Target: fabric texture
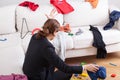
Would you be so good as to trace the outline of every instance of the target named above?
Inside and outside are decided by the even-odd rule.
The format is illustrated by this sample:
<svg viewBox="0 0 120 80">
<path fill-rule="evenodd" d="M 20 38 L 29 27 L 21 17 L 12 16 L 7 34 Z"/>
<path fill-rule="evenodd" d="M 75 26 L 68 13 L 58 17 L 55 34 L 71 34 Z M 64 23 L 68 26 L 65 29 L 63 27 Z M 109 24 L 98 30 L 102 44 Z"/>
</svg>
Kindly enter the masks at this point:
<svg viewBox="0 0 120 80">
<path fill-rule="evenodd" d="M 27 7 L 31 9 L 33 11 L 35 11 L 39 6 L 39 5 L 29 1 L 25 1 L 21 3 L 20 2 L 19 6 Z"/>
<path fill-rule="evenodd" d="M 109 18 L 109 23 L 106 24 L 103 29 L 105 30 L 109 30 L 110 29 L 114 26 L 116 20 L 117 21 L 120 17 L 120 11 L 117 11 L 115 10 L 111 12 Z"/>
<path fill-rule="evenodd" d="M 91 79 L 92 80 L 98 80 L 98 78 L 103 79 L 107 78 L 106 77 L 106 68 L 102 66 L 98 68 L 100 69 L 95 73 L 88 71 L 87 72 L 89 76 Z"/>
<path fill-rule="evenodd" d="M 97 56 L 95 57 L 100 58 L 105 58 L 107 53 L 106 48 L 105 49 L 106 44 L 104 42 L 101 34 L 97 27 L 95 27 L 91 25 L 90 26 L 90 31 L 92 31 L 93 35 L 94 38 L 93 43 L 92 45 L 97 48 Z"/>
<path fill-rule="evenodd" d="M 55 6 L 58 12 L 64 14 L 70 13 L 70 12 L 74 11 L 74 9 L 70 4 L 65 1 L 67 0 L 50 0 L 50 3 L 54 5 L 52 6 Z"/>
</svg>

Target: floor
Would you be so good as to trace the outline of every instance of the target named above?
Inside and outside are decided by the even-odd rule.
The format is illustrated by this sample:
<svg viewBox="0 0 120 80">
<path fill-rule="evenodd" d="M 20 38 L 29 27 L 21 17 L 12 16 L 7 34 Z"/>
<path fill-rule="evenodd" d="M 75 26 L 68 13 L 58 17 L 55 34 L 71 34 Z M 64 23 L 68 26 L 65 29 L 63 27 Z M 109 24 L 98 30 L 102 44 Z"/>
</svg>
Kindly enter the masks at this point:
<svg viewBox="0 0 120 80">
<path fill-rule="evenodd" d="M 115 52 L 117 53 L 110 53 L 106 55 L 108 56 L 104 59 L 96 59 L 96 58 L 95 54 L 94 56 L 88 56 L 76 58 L 72 58 L 66 59 L 66 61 L 65 62 L 70 65 L 80 65 L 82 63 L 87 63 L 87 64 L 91 63 L 95 63 L 101 66 L 107 67 L 106 68 L 107 74 L 107 78 L 104 80 L 120 80 L 120 52 Z M 90 78 L 88 77 L 84 78 L 82 79 L 84 80 L 90 80 Z M 117 75 L 115 77 L 111 77 L 112 73 L 113 74 Z"/>
</svg>

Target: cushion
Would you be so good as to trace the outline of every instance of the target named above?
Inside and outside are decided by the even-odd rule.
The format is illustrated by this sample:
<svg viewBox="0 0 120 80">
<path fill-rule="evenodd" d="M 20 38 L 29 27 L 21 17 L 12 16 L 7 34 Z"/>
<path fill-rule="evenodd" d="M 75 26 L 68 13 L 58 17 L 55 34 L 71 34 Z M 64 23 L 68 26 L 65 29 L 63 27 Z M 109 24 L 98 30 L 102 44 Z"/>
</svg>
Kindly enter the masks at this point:
<svg viewBox="0 0 120 80">
<path fill-rule="evenodd" d="M 15 11 L 16 5 L 9 5 L 11 6 L 0 7 L 0 12 L 1 10 L 0 15 L 0 22 L 1 20 L 0 25 L 0 34 L 3 34 L 12 33 L 16 31 L 15 28 Z"/>
<path fill-rule="evenodd" d="M 107 23 L 109 18 L 108 9 L 108 0 L 99 0 L 98 4 L 96 8 L 92 8 L 91 4 L 88 2 L 77 0 L 67 0 L 68 3 L 72 5 L 75 10 L 72 12 L 68 14 L 65 14 L 64 17 L 64 22 L 69 24 L 73 27 L 87 25 L 105 25 L 105 23 Z"/>
<path fill-rule="evenodd" d="M 78 27 L 70 29 L 72 30 L 71 34 L 72 32 L 74 35 L 73 37 L 72 35 L 73 41 L 74 48 L 79 49 L 77 48 L 81 48 L 92 47 L 93 39 L 93 35 L 91 31 L 88 29 L 91 27 L 87 26 L 85 27 Z M 100 31 L 103 37 L 103 41 L 104 41 L 106 45 L 114 44 L 115 43 L 119 43 L 120 42 L 120 38 L 118 36 L 120 35 L 120 31 L 116 29 L 111 29 L 106 31 L 102 29 L 102 26 L 95 26 L 93 27 L 98 27 L 98 28 Z M 75 36 L 75 34 L 78 30 L 79 29 L 81 29 L 83 32 L 79 35 Z M 111 36 L 110 34 L 111 32 Z"/>
<path fill-rule="evenodd" d="M 12 73 L 19 74 L 23 74 L 22 69 L 22 67 L 24 59 L 25 56 L 22 48 L 21 45 L 15 45 L 17 46 L 12 46 L 4 48 L 1 49 L 0 47 L 0 65 L 1 63 L 0 68 L 0 75 L 8 75 Z"/>
<path fill-rule="evenodd" d="M 48 14 L 48 16 L 53 8 L 53 6 L 49 4 L 43 4 L 45 5 L 39 4 L 39 7 L 35 10 L 37 11 L 32 11 L 28 8 L 20 6 L 17 6 L 16 12 L 17 11 L 16 13 L 17 17 L 17 27 L 20 32 L 21 30 L 23 18 L 25 18 L 28 26 L 29 31 L 31 31 L 35 28 L 39 28 L 43 26 L 44 22 L 47 20 L 47 16 L 46 18 L 45 14 Z M 56 15 L 55 19 L 57 19 L 60 23 L 62 26 L 63 22 L 63 15 L 61 14 L 57 14 L 59 15 Z M 25 24 L 23 24 L 24 28 L 24 30 L 23 28 L 24 32 L 28 31 L 26 30 L 27 28 L 25 23 L 25 19 L 23 23 Z"/>
</svg>

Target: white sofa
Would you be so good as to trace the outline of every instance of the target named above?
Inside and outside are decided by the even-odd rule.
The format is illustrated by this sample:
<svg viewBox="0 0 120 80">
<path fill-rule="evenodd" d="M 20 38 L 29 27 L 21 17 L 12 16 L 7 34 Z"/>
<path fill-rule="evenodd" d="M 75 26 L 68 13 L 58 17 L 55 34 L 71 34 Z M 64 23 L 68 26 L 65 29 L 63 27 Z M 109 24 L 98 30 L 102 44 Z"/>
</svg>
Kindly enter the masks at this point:
<svg viewBox="0 0 120 80">
<path fill-rule="evenodd" d="M 104 43 L 105 41 L 107 51 L 108 53 L 120 51 L 120 37 L 118 37 L 120 34 L 120 20 L 116 22 L 116 23 L 112 29 L 106 31 L 102 29 L 109 21 L 109 13 L 113 10 L 119 10 L 118 8 L 114 7 L 110 8 L 108 4 L 108 0 L 99 0 L 99 2 L 97 6 L 97 8 L 93 9 L 89 2 L 84 2 L 84 0 L 67 0 L 67 2 L 73 6 L 74 10 L 74 11 L 68 14 L 58 14 L 55 18 L 59 21 L 61 25 L 70 24 L 71 28 L 72 31 L 70 32 L 74 34 L 73 36 L 68 35 L 68 33 L 64 33 L 65 35 L 65 45 L 66 50 L 65 51 L 65 59 L 68 58 L 85 56 L 92 55 L 96 55 L 97 48 L 96 50 L 96 48 L 92 46 L 93 41 L 93 37 L 92 32 L 88 29 L 90 28 L 89 25 L 94 25 L 92 26 L 98 27 L 103 37 Z M 44 0 L 44 2 L 41 0 L 31 0 L 32 1 L 38 4 L 39 4 L 39 6 L 36 11 L 31 11 L 29 8 L 25 7 L 18 6 L 18 3 L 17 5 L 13 5 L 2 7 L 0 7 L 0 12 L 1 10 L 0 17 L 0 64 L 2 64 L 0 67 L 0 74 L 23 73 L 22 72 L 22 66 L 27 48 L 31 37 L 32 36 L 31 33 L 32 30 L 38 27 L 40 28 L 47 19 L 45 15 L 45 14 L 49 14 L 53 7 L 49 2 L 49 0 Z M 83 32 L 79 35 L 75 35 L 75 34 L 78 30 L 79 29 L 81 29 Z M 23 25 L 23 31 L 21 31 L 22 27 Z M 16 32 L 16 27 L 19 30 L 17 31 Z M 26 24 L 27 21 L 27 26 Z M 27 27 L 28 24 L 28 29 Z M 25 34 L 25 38 L 24 36 Z"/>
<path fill-rule="evenodd" d="M 119 26 L 116 26 L 116 25 L 111 29 L 106 31 L 102 29 L 109 21 L 109 15 L 110 11 L 115 10 L 113 9 L 120 10 L 116 8 L 115 7 L 110 9 L 108 8 L 110 8 L 108 4 L 108 0 L 99 0 L 99 2 L 96 8 L 93 9 L 90 3 L 83 0 L 67 0 L 67 1 L 74 9 L 74 11 L 70 13 L 66 14 L 60 14 L 56 16 L 56 18 L 60 23 L 62 25 L 69 24 L 71 28 L 71 33 L 75 34 L 73 36 L 66 35 L 65 37 L 66 41 L 65 43 L 66 47 L 65 59 L 66 58 L 78 57 L 83 56 L 92 55 L 96 55 L 97 50 L 96 48 L 92 46 L 93 40 L 93 35 L 91 31 L 88 29 L 90 28 L 89 25 L 94 25 L 92 26 L 98 27 L 103 37 L 103 39 L 106 45 L 107 52 L 109 53 L 113 52 L 120 51 L 120 47 L 119 42 L 120 42 L 120 38 L 118 37 L 120 34 Z M 34 2 L 37 4 L 39 4 L 39 7 L 35 12 L 30 10 L 29 8 L 22 7 L 18 6 L 16 10 L 16 14 L 17 26 L 18 29 L 21 33 L 22 19 L 23 18 L 25 18 L 28 25 L 29 32 L 30 30 L 31 32 L 34 28 L 38 27 L 42 27 L 43 24 L 47 19 L 45 15 L 45 14 L 49 14 L 52 9 L 53 9 L 53 4 L 52 6 L 49 2 L 49 0 L 45 0 L 44 2 L 35 0 L 29 0 Z M 28 40 L 30 39 L 31 35 L 28 34 L 23 40 L 22 38 L 23 44 L 23 46 L 26 52 L 27 46 L 29 42 Z M 75 33 L 77 32 L 79 28 L 84 32 L 76 36 Z M 26 30 L 27 28 L 24 22 L 24 28 L 22 32 L 23 33 L 25 34 L 27 30 Z"/>
</svg>

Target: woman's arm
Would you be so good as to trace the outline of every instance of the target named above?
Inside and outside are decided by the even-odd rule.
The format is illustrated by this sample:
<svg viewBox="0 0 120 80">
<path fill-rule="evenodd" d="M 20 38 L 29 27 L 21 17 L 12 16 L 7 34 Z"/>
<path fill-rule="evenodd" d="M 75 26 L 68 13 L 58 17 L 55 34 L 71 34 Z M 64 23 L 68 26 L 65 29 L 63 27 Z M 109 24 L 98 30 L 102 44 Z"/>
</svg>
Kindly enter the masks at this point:
<svg viewBox="0 0 120 80">
<path fill-rule="evenodd" d="M 94 64 L 87 64 L 83 66 L 70 66 L 65 63 L 64 62 L 56 53 L 54 48 L 50 47 L 47 47 L 47 49 L 45 49 L 44 57 L 48 62 L 50 64 L 54 66 L 60 70 L 67 73 L 79 73 L 80 74 L 84 71 L 82 70 L 87 70 L 93 72 L 97 72 L 95 71 L 99 70 L 99 66 Z"/>
<path fill-rule="evenodd" d="M 49 19 L 54 19 L 56 15 L 58 15 L 56 8 L 52 9 L 52 10 L 49 15 L 45 14 L 45 16 Z"/>
<path fill-rule="evenodd" d="M 48 62 L 50 64 L 54 66 L 60 70 L 66 73 L 82 73 L 83 69 L 82 66 L 70 66 L 65 63 L 64 62 L 58 55 L 57 56 L 55 50 L 51 47 L 47 47 L 47 49 L 45 49 L 44 57 Z"/>
</svg>

